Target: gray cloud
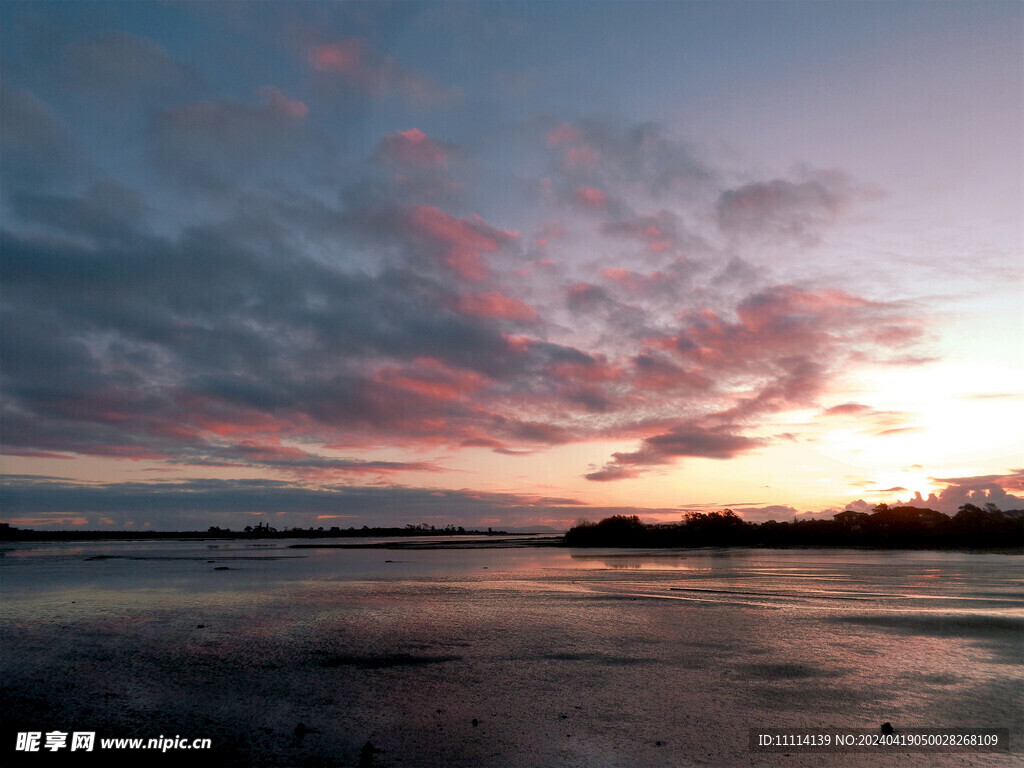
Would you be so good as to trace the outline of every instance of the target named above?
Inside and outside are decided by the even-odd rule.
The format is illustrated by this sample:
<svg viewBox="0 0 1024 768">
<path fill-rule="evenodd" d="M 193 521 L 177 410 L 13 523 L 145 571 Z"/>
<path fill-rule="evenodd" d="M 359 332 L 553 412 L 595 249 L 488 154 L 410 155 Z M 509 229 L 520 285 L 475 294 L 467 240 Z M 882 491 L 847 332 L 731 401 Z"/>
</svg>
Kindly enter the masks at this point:
<svg viewBox="0 0 1024 768">
<path fill-rule="evenodd" d="M 147 39 L 123 33 L 111 33 L 73 42 L 67 46 L 67 68 L 64 74 L 66 83 L 75 89 L 95 93 L 109 99 L 121 98 L 139 101 L 161 100 L 195 91 L 204 88 L 203 79 L 195 69 L 174 59 L 160 46 Z"/>
<path fill-rule="evenodd" d="M 238 185 L 253 180 L 262 169 L 269 167 L 283 174 L 279 164 L 303 162 L 313 168 L 314 158 L 330 154 L 325 138 L 307 126 L 308 107 L 300 101 L 289 97 L 275 87 L 265 86 L 258 91 L 259 103 L 253 103 L 230 99 L 185 103 L 159 109 L 151 116 L 149 136 L 156 165 L 174 180 L 188 188 L 234 191 Z"/>
<path fill-rule="evenodd" d="M 5 187 L 17 189 L 45 187 L 55 181 L 67 179 L 82 165 L 81 157 L 66 125 L 49 106 L 32 93 L 0 80 L 0 149 L 3 159 Z"/>
<path fill-rule="evenodd" d="M 146 207 L 141 194 L 113 179 L 101 179 L 93 184 L 85 193 L 78 197 L 19 193 L 12 196 L 14 210 L 23 220 L 43 225 L 55 231 L 73 235 L 81 235 L 102 240 L 121 238 L 142 226 Z"/>
<path fill-rule="evenodd" d="M 847 206 L 853 194 L 852 184 L 844 174 L 836 171 L 814 173 L 804 181 L 792 181 L 781 179 L 752 183 L 722 192 L 717 204 L 718 224 L 724 231 L 732 233 L 783 236 L 811 242 L 816 240 L 821 230 L 834 222 Z"/>
<path fill-rule="evenodd" d="M 683 143 L 667 137 L 661 126 L 653 123 L 618 125 L 602 120 L 584 120 L 578 122 L 557 124 L 546 120 L 542 126 L 560 173 L 576 184 L 603 184 L 607 185 L 638 184 L 651 194 L 659 196 L 677 189 L 702 184 L 712 175 L 694 156 L 692 150 Z"/>
</svg>

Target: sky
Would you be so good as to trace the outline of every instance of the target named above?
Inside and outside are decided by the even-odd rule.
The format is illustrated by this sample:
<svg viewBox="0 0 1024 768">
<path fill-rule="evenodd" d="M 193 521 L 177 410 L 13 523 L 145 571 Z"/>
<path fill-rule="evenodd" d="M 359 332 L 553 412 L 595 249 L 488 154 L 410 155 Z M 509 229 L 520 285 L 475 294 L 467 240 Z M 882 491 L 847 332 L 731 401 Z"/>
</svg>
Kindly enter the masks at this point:
<svg viewBox="0 0 1024 768">
<path fill-rule="evenodd" d="M 411 524 L 558 528 L 619 513 L 667 523 L 690 511 L 729 508 L 756 522 L 908 502 L 953 514 L 965 502 L 1024 508 L 1024 5 L 1019 2 L 335 2 L 8 2 L 0 4 L 0 396 L 0 517 L 23 527 L 184 530 L 266 524 L 281 528 Z"/>
</svg>

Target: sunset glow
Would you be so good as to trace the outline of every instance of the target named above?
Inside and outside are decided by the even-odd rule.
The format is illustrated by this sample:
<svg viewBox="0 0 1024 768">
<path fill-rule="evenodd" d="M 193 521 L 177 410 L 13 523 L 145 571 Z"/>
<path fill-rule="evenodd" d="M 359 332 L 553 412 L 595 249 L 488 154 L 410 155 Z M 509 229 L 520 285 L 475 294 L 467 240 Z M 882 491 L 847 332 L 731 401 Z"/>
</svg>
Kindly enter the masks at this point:
<svg viewBox="0 0 1024 768">
<path fill-rule="evenodd" d="M 33 527 L 201 529 L 272 519 L 282 526 L 442 524 L 558 528 L 619 512 L 672 521 L 688 510 L 730 507 L 750 520 L 785 519 L 909 501 L 951 514 L 966 501 L 1024 508 L 1024 279 L 1024 7 L 1019 3 L 185 3 L 6 3 L 2 6 L 2 380 L 0 509 L 6 522 Z"/>
</svg>

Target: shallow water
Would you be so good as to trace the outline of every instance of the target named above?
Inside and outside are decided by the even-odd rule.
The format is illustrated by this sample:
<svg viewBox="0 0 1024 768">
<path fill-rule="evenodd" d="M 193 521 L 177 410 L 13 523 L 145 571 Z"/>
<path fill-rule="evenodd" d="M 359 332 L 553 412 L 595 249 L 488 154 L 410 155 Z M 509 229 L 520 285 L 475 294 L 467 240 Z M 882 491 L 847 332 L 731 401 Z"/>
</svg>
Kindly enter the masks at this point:
<svg viewBox="0 0 1024 768">
<path fill-rule="evenodd" d="M 210 765 L 358 765 L 363 744 L 374 743 L 373 765 L 503 766 L 788 765 L 1009 765 L 1019 761 L 1024 720 L 1024 570 L 1019 555 L 835 550 L 748 550 L 638 551 L 538 548 L 480 549 L 297 549 L 289 540 L 48 543 L 8 545 L 0 561 L 3 709 L 17 714 L 5 723 L 4 740 L 16 730 L 85 729 L 113 735 L 211 737 Z M 899 727 L 986 727 L 1011 729 L 1015 754 L 773 754 L 748 751 L 748 729 L 770 727 L 872 730 L 887 721 Z M 295 734 L 299 721 L 311 732 Z"/>
</svg>

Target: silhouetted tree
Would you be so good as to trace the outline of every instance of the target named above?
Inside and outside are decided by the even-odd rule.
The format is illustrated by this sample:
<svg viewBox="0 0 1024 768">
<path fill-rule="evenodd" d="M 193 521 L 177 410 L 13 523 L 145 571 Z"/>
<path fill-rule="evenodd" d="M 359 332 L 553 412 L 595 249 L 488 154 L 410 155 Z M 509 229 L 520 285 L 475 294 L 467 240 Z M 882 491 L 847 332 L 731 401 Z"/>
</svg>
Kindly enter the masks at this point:
<svg viewBox="0 0 1024 768">
<path fill-rule="evenodd" d="M 638 516 L 614 515 L 595 524 L 571 529 L 566 535 L 566 543 L 572 546 L 641 546 L 647 541 L 648 528 L 641 522 Z"/>
<path fill-rule="evenodd" d="M 791 522 L 748 523 L 730 509 L 712 512 L 688 512 L 679 523 L 645 525 L 635 516 L 616 515 L 596 523 L 582 520 L 565 534 L 564 543 L 570 546 L 638 547 L 759 546 L 864 546 L 888 548 L 940 548 L 951 547 L 1014 548 L 1024 546 L 1024 511 L 1012 510 L 1006 514 L 990 503 L 983 509 L 971 504 L 963 505 L 955 518 L 927 508 L 878 504 L 871 514 L 850 510 L 835 514 L 832 519 L 807 519 Z"/>
</svg>

